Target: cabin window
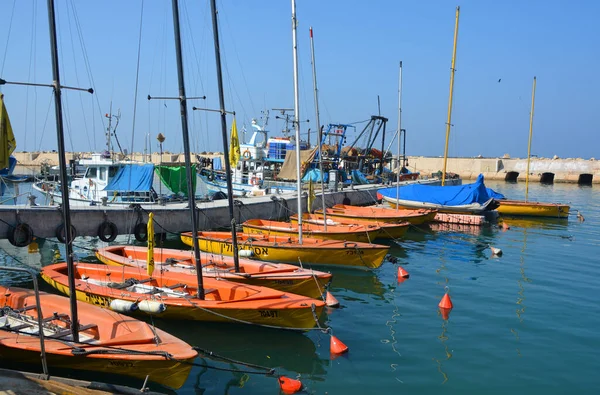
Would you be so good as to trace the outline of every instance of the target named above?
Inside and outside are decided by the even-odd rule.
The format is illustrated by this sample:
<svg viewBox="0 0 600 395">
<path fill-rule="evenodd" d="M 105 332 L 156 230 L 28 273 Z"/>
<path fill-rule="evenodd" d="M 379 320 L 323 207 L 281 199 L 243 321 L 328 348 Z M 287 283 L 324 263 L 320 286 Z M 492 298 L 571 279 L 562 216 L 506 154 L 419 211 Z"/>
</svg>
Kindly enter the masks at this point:
<svg viewBox="0 0 600 395">
<path fill-rule="evenodd" d="M 87 170 L 85 177 L 89 178 L 94 179 L 97 177 L 97 168 L 95 167 L 89 167 Z"/>
<path fill-rule="evenodd" d="M 109 178 L 113 178 L 116 174 L 118 172 L 119 168 L 118 166 L 110 166 L 109 168 L 109 172 L 108 174 Z"/>
<path fill-rule="evenodd" d="M 107 175 L 108 169 L 106 167 L 102 167 L 101 169 L 100 167 L 99 180 L 104 181 L 108 180 L 107 179 Z"/>
</svg>

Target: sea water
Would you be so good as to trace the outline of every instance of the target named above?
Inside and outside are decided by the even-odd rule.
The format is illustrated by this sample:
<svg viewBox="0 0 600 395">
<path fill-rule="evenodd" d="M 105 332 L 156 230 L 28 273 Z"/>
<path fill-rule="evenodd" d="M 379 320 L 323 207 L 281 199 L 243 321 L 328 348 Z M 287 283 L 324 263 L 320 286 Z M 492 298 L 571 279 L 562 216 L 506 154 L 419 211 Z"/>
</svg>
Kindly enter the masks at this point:
<svg viewBox="0 0 600 395">
<path fill-rule="evenodd" d="M 567 219 L 507 219 L 510 228 L 434 226 L 411 229 L 403 240 L 388 243 L 398 263 L 386 262 L 375 271 L 326 268 L 334 274 L 331 291 L 341 304 L 339 309 L 328 309 L 323 321 L 349 348 L 348 354 L 335 358 L 330 357 L 330 335 L 317 331 L 298 333 L 247 326 L 185 322 L 149 321 L 194 345 L 226 357 L 276 369 L 277 373 L 302 380 L 307 394 L 562 394 L 566 393 L 593 394 L 600 392 L 600 260 L 600 190 L 598 186 L 590 187 L 562 184 L 548 186 L 530 184 L 529 200 L 570 203 L 572 215 Z M 276 378 L 250 373 L 253 369 L 199 356 L 186 383 L 177 394 L 280 394 Z M 0 264 L 38 268 L 64 258 L 63 246 L 49 239 L 35 252 L 10 246 L 6 240 L 1 242 Z M 138 380 L 70 371 L 50 372 L 83 379 L 111 381 L 136 387 L 142 386 Z M 95 238 L 78 238 L 75 243 L 77 256 L 84 260 L 94 262 L 93 249 L 104 244 Z M 514 199 L 525 198 L 524 183 L 486 182 L 488 186 Z M 446 321 L 439 312 L 438 303 L 446 291 L 455 305 Z M 30 287 L 30 282 L 21 275 L 0 273 L 3 283 Z M 410 273 L 410 278 L 400 283 L 397 278 L 398 264 Z M 185 248 L 175 237 L 170 237 L 164 246 Z M 489 245 L 502 249 L 503 256 L 493 257 Z M 584 222 L 573 215 L 578 211 L 583 215 Z M 118 243 L 130 241 L 124 236 L 119 236 Z M 151 390 L 163 390 L 150 383 Z"/>
</svg>

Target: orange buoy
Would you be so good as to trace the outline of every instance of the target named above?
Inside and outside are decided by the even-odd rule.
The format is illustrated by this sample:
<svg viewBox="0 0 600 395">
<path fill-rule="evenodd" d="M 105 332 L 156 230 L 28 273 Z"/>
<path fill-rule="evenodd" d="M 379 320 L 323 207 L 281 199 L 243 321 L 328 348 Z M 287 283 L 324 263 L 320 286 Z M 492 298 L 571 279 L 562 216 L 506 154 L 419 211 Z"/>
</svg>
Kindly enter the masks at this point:
<svg viewBox="0 0 600 395">
<path fill-rule="evenodd" d="M 446 320 L 450 319 L 449 318 L 449 315 L 451 310 L 450 308 L 439 308 L 441 314 L 443 319 Z"/>
<path fill-rule="evenodd" d="M 326 295 L 325 302 L 328 307 L 339 307 L 340 304 L 338 300 L 328 291 L 327 290 Z"/>
<path fill-rule="evenodd" d="M 506 222 L 502 222 L 502 229 L 505 231 L 510 229 L 510 227 Z"/>
<path fill-rule="evenodd" d="M 452 309 L 453 307 L 453 305 L 448 293 L 444 293 L 446 294 L 444 295 L 439 303 L 438 307 L 442 308 L 443 309 Z"/>
<path fill-rule="evenodd" d="M 303 386 L 301 382 L 301 381 L 293 379 L 283 376 L 282 376 L 278 379 L 281 390 L 286 394 L 293 394 L 301 390 Z"/>
<path fill-rule="evenodd" d="M 409 278 L 410 274 L 404 269 L 400 266 L 398 266 L 398 269 L 397 274 L 399 281 L 401 278 L 404 279 Z"/>
<path fill-rule="evenodd" d="M 489 246 L 490 249 L 492 253 L 492 256 L 498 256 L 498 257 L 502 256 L 503 252 L 500 248 L 496 248 L 492 246 Z"/>
<path fill-rule="evenodd" d="M 342 354 L 348 351 L 348 347 L 336 337 L 332 335 L 331 334 L 330 345 L 330 353 L 333 354 Z"/>
</svg>

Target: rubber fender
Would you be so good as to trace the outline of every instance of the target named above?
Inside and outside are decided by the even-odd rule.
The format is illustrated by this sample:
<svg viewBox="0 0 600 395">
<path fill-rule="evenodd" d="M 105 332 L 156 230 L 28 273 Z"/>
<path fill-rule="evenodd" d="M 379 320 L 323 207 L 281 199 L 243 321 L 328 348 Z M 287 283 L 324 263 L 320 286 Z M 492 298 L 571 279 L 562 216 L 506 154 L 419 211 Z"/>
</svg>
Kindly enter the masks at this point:
<svg viewBox="0 0 600 395">
<path fill-rule="evenodd" d="M 111 242 L 115 240 L 118 234 L 117 226 L 113 223 L 108 221 L 103 221 L 100 225 L 98 229 L 98 237 L 104 242 Z"/>
<path fill-rule="evenodd" d="M 11 232 L 10 229 L 7 236 L 10 243 L 14 246 L 19 247 L 23 247 L 28 246 L 32 242 L 34 237 L 32 228 L 28 224 L 24 223 L 18 223 Z"/>
<path fill-rule="evenodd" d="M 147 228 L 147 224 L 142 222 L 139 223 L 134 226 L 134 236 L 137 241 L 142 242 L 146 242 L 148 239 Z"/>
<path fill-rule="evenodd" d="M 65 227 L 64 223 L 62 223 L 56 228 L 55 233 L 55 235 L 60 243 L 65 243 L 66 239 L 65 231 Z M 71 223 L 71 234 L 73 239 L 77 236 L 76 232 L 76 228 Z"/>
</svg>

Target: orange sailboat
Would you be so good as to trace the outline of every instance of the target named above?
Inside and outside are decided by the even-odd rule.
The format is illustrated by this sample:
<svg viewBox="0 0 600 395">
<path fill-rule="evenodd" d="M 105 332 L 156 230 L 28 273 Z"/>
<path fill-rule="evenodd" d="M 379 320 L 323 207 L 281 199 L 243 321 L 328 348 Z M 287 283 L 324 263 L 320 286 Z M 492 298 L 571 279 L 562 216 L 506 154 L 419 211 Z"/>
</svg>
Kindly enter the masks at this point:
<svg viewBox="0 0 600 395">
<path fill-rule="evenodd" d="M 203 270 L 203 277 L 209 277 L 223 279 L 251 285 L 266 286 L 284 292 L 289 292 L 314 298 L 321 298 L 324 290 L 331 280 L 332 274 L 300 267 L 293 265 L 258 261 L 245 258 L 239 258 L 239 271 L 235 270 L 233 257 L 211 254 L 202 254 L 200 262 Z M 141 268 L 143 272 L 147 270 L 147 247 L 140 246 L 113 245 L 97 249 L 96 256 L 103 263 L 113 266 L 129 266 Z M 194 252 L 189 250 L 154 248 L 154 264 L 161 273 L 182 273 L 191 275 L 195 279 L 196 266 L 194 262 Z"/>
<path fill-rule="evenodd" d="M 376 239 L 397 239 L 403 237 L 408 230 L 410 223 L 405 221 L 397 223 L 390 223 L 384 222 L 354 219 L 349 219 L 337 217 L 334 219 L 330 218 L 324 219 L 322 214 L 316 214 L 304 213 L 302 216 L 302 221 L 303 225 L 307 223 L 321 225 L 324 229 L 324 225 L 326 222 L 328 230 L 333 225 L 339 227 L 353 227 L 358 226 L 379 227 L 379 232 L 376 237 Z M 294 223 L 298 223 L 298 216 L 295 214 L 290 217 L 290 222 Z"/>
<path fill-rule="evenodd" d="M 297 237 L 241 234 L 237 233 L 237 249 L 257 260 L 265 260 L 276 262 L 343 266 L 372 269 L 381 266 L 390 246 L 355 242 L 351 242 L 335 240 L 322 240 L 304 237 L 301 244 Z M 229 256 L 233 256 L 233 250 L 231 234 L 227 232 L 214 232 L 197 232 L 199 248 L 204 251 Z M 181 240 L 188 245 L 192 245 L 192 232 L 181 233 Z"/>
<path fill-rule="evenodd" d="M 72 336 L 72 324 L 69 314 L 69 299 L 62 296 L 40 292 L 38 302 L 33 290 L 12 287 L 8 288 L 0 286 L 0 304 L 3 308 L 0 318 L 0 359 L 39 365 L 42 352 L 38 316 L 42 322 L 44 343 L 43 353 L 49 367 L 75 369 L 131 376 L 143 380 L 148 376 L 149 380 L 176 389 L 184 384 L 192 367 L 191 363 L 198 354 L 187 343 L 159 329 L 139 320 L 102 308 L 84 303 L 77 303 L 79 321 L 78 332 L 80 341 L 74 342 Z"/>
<path fill-rule="evenodd" d="M 365 207 L 339 204 L 325 210 L 327 217 L 336 219 L 353 220 L 366 220 L 370 221 L 391 223 L 408 222 L 414 225 L 424 224 L 433 220 L 437 212 L 436 210 L 422 209 L 415 210 L 403 209 L 393 209 L 375 206 L 369 206 Z M 322 210 L 314 210 L 317 214 L 322 213 Z"/>
<path fill-rule="evenodd" d="M 326 239 L 335 240 L 356 241 L 370 243 L 377 237 L 380 232 L 380 227 L 374 224 L 346 226 L 328 225 L 326 229 L 322 224 L 306 223 L 302 223 L 302 233 L 308 237 L 316 239 Z M 242 223 L 242 229 L 245 234 L 263 234 L 279 236 L 296 236 L 298 233 L 298 223 L 291 223 L 280 221 L 275 221 L 259 219 L 251 219 Z"/>
<path fill-rule="evenodd" d="M 114 267 L 95 264 L 77 263 L 74 268 L 75 284 L 77 299 L 125 313 L 145 313 L 169 319 L 256 324 L 291 329 L 312 329 L 316 324 L 315 317 L 319 317 L 324 307 L 323 301 L 259 286 L 251 286 L 234 282 L 210 278 L 203 279 L 203 295 L 199 295 L 195 277 L 186 273 L 164 272 L 155 277 L 151 277 L 144 271 L 139 268 L 129 267 Z M 49 284 L 61 292 L 68 294 L 69 290 L 67 283 L 67 264 L 60 263 L 44 267 L 41 272 L 42 278 Z"/>
</svg>

